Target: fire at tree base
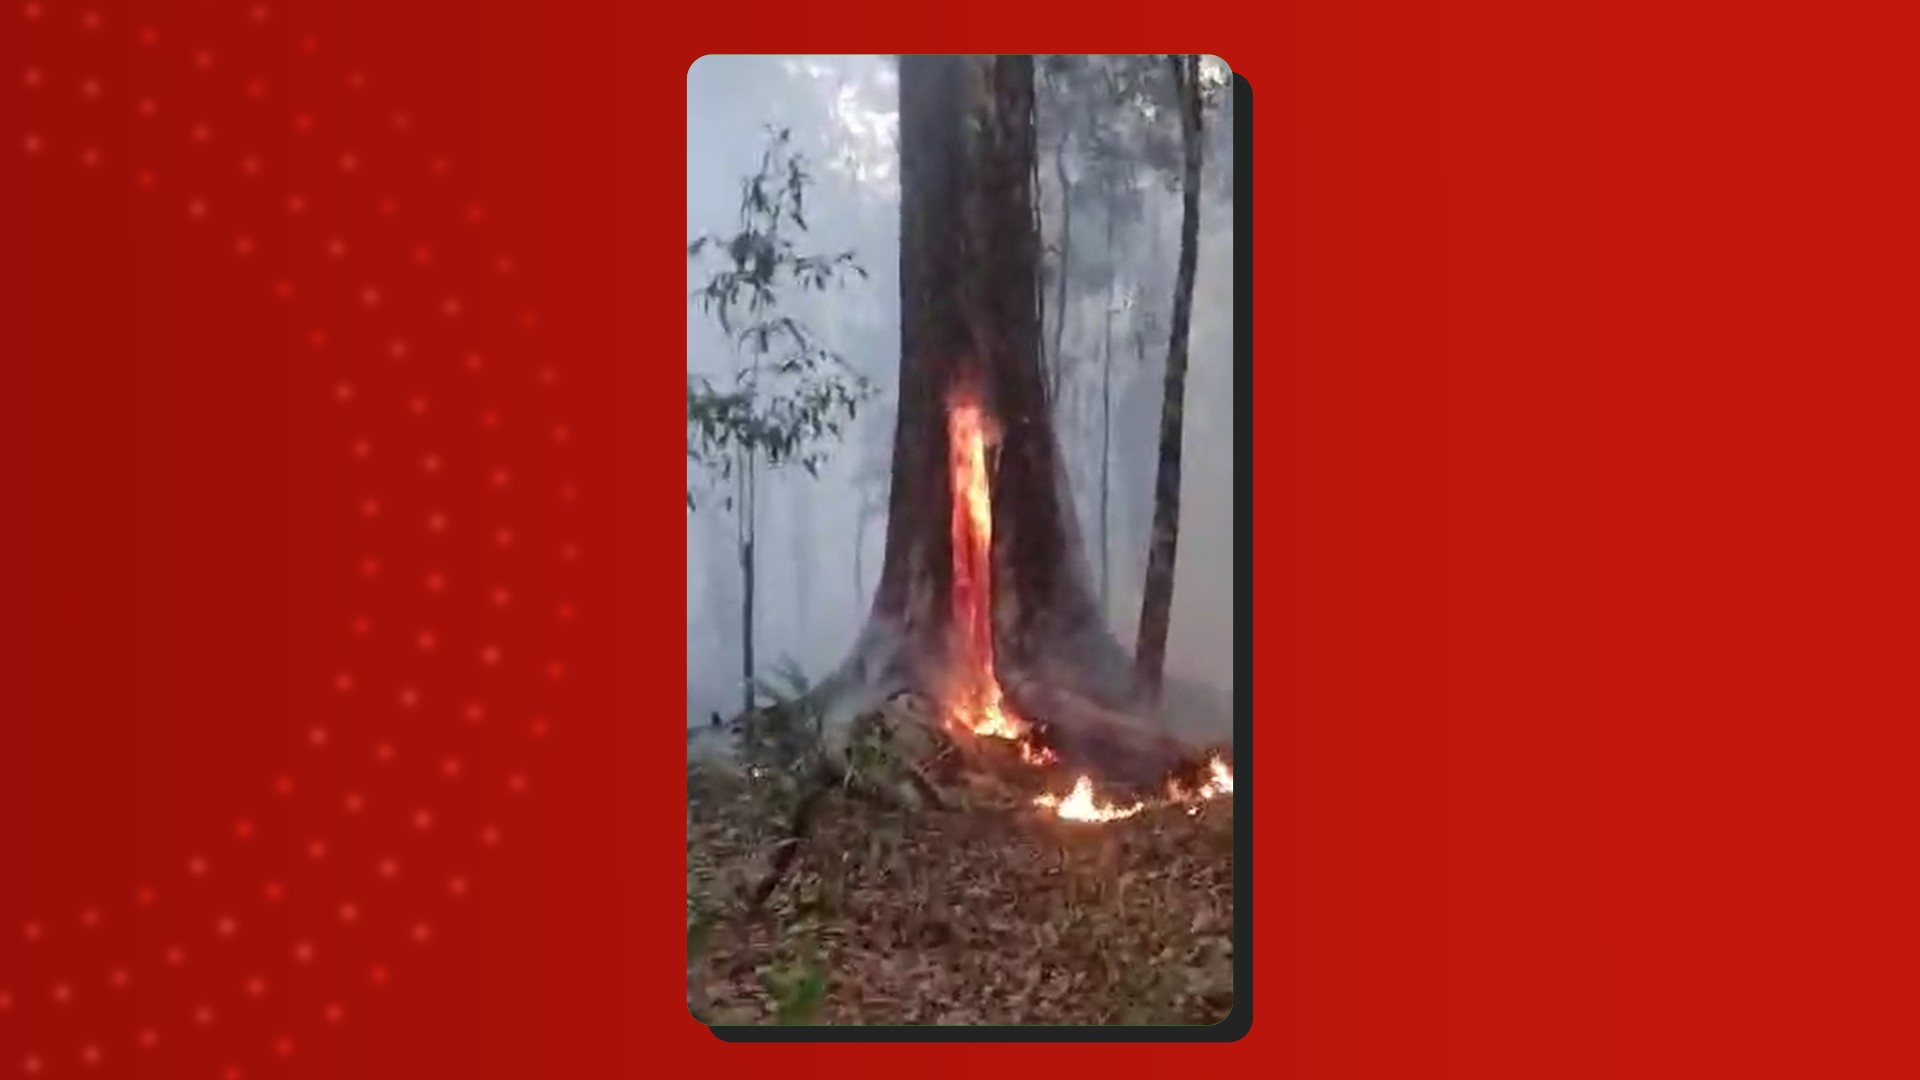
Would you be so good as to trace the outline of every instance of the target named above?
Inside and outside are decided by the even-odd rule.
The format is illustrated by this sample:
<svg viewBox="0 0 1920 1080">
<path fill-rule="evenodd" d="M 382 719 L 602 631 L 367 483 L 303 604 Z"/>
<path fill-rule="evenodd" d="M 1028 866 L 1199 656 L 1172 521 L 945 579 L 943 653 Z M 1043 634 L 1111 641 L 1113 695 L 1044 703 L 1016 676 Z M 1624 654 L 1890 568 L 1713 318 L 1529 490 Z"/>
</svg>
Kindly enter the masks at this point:
<svg viewBox="0 0 1920 1080">
<path fill-rule="evenodd" d="M 1232 1006 L 1232 769 L 1228 755 L 1203 753 L 1130 717 L 1043 685 L 1002 681 L 995 640 L 994 508 L 988 462 L 989 422 L 976 399 L 960 391 L 947 404 L 950 581 L 940 638 L 914 649 L 902 639 L 866 636 L 836 680 L 736 718 L 731 766 L 697 767 L 689 777 L 689 1004 L 708 1023 L 1122 1025 L 1218 1023 Z M 913 689 L 872 704 L 874 668 L 915 673 Z M 914 663 L 868 663 L 873 641 L 889 641 Z M 1102 794 L 1098 780 L 1131 779 L 1127 795 Z"/>
<path fill-rule="evenodd" d="M 1036 812 L 1026 791 L 992 791 L 978 782 L 911 810 L 882 798 L 831 797 L 818 804 L 804 844 L 788 834 L 790 802 L 797 792 L 784 773 L 696 764 L 689 773 L 689 1006 L 709 1024 L 969 1024 L 1058 1025 L 1213 1024 L 1225 1019 L 1233 1004 L 1233 798 L 1149 806 L 1120 819 L 1090 825 Z M 791 858 L 778 887 L 757 904 L 753 897 L 784 852 Z"/>
</svg>

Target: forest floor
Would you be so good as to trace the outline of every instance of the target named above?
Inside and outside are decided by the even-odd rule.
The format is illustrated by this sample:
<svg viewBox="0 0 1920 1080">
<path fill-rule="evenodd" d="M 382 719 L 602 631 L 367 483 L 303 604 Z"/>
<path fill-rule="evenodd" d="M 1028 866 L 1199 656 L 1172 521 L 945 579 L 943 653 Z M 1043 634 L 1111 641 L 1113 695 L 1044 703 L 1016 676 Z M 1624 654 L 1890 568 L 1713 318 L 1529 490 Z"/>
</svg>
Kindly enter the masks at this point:
<svg viewBox="0 0 1920 1080">
<path fill-rule="evenodd" d="M 780 885 L 758 909 L 744 899 L 765 873 L 787 825 L 762 781 L 737 768 L 697 762 L 689 768 L 688 905 L 688 1000 L 695 1015 L 710 1024 L 1204 1025 L 1223 1021 L 1233 1005 L 1232 799 L 1147 810 L 1131 818 L 1097 824 L 1063 822 L 1028 807 L 900 810 L 837 794 L 824 801 Z"/>
</svg>

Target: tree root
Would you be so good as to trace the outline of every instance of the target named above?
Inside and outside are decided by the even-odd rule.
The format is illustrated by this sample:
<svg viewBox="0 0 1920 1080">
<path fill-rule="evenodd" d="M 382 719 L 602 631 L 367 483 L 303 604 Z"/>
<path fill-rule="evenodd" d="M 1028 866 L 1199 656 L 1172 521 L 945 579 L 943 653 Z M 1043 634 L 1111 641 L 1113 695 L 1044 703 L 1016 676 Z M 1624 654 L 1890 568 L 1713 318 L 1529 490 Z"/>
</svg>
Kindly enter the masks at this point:
<svg viewBox="0 0 1920 1080">
<path fill-rule="evenodd" d="M 784 837 L 776 843 L 769 868 L 747 895 L 747 911 L 754 912 L 760 910 L 786 875 L 809 832 L 815 810 L 831 789 L 831 785 L 815 784 L 801 794 L 790 817 Z"/>
<path fill-rule="evenodd" d="M 938 788 L 919 766 L 910 763 L 908 770 L 909 787 L 897 789 L 863 779 L 841 764 L 828 759 L 822 761 L 811 773 L 806 786 L 799 795 L 782 836 L 774 845 L 768 869 L 745 896 L 748 912 L 760 911 L 788 874 L 801 848 L 809 838 L 811 826 L 818 809 L 828 796 L 836 792 L 874 803 L 887 809 L 911 812 L 927 805 L 945 809 L 947 801 Z"/>
<path fill-rule="evenodd" d="M 795 701 L 756 710 L 766 727 L 755 741 L 778 760 L 805 764 L 797 796 L 763 874 L 744 895 L 747 914 L 762 910 L 791 872 L 823 801 L 835 793 L 906 813 L 953 807 L 956 798 L 970 807 L 992 802 L 1024 806 L 1048 783 L 1011 744 L 956 733 L 943 720 L 936 696 L 908 691 L 881 698 L 879 687 L 854 681 L 843 671 Z M 1094 774 L 1104 785 L 1121 787 L 1136 795 L 1161 794 L 1172 776 L 1199 769 L 1200 751 L 1132 712 L 1110 709 L 1072 690 L 1010 672 L 1003 675 L 1009 706 L 1038 727 L 1040 745 L 1056 753 L 1059 774 Z M 757 724 L 754 714 L 743 714 L 734 728 L 748 735 Z"/>
<path fill-rule="evenodd" d="M 1159 789 L 1168 775 L 1200 758 L 1200 748 L 1172 735 L 1162 724 L 1130 712 L 1113 709 L 1063 686 L 1011 672 L 1002 678 L 1008 700 L 1021 715 L 1041 727 L 1044 742 L 1058 755 L 1063 770 L 1090 773 L 1105 781 L 1142 792 Z"/>
</svg>

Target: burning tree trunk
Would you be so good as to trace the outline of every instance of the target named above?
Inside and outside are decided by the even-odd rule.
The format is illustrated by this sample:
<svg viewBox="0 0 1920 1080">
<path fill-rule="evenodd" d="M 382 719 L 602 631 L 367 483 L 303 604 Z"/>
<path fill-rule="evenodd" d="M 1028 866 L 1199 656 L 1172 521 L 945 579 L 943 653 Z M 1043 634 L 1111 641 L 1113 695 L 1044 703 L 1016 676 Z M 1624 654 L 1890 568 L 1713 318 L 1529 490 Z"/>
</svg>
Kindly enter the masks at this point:
<svg viewBox="0 0 1920 1080">
<path fill-rule="evenodd" d="M 1135 718 L 1139 697 L 1131 660 L 1107 627 L 1091 590 L 1049 408 L 1041 361 L 1040 242 L 1034 216 L 1033 62 L 1028 56 L 906 56 L 900 63 L 902 365 L 884 562 L 870 620 L 840 680 L 882 695 L 909 688 L 943 704 L 960 723 L 979 734 L 1017 737 L 1027 751 L 1129 782 L 1156 783 L 1184 755 L 1182 748 Z"/>
</svg>

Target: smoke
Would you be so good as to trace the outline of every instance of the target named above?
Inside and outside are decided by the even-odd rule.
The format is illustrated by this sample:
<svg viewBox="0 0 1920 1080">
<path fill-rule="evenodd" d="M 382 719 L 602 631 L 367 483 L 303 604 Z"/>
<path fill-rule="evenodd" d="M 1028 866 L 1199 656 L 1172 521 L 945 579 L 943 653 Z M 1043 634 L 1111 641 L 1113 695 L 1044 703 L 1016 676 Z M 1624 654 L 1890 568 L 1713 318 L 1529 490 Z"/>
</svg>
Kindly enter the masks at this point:
<svg viewBox="0 0 1920 1080">
<path fill-rule="evenodd" d="M 786 128 L 815 175 L 808 197 L 809 246 L 818 252 L 852 251 L 871 276 L 842 290 L 781 297 L 784 306 L 879 387 L 816 480 L 798 469 L 765 474 L 757 517 L 756 653 L 763 678 L 785 657 L 817 679 L 844 660 L 862 627 L 880 569 L 899 344 L 896 72 L 890 57 L 708 56 L 695 63 L 688 74 L 688 235 L 729 230 L 737 224 L 741 180 L 758 166 L 768 124 Z M 1068 309 L 1062 349 L 1074 361 L 1056 415 L 1088 564 L 1098 572 L 1103 350 L 1113 326 L 1106 615 L 1120 641 L 1130 646 L 1136 635 L 1152 501 L 1164 360 L 1180 222 L 1179 194 L 1143 163 L 1137 201 L 1141 211 L 1108 250 L 1098 205 L 1076 203 Z M 1233 692 L 1233 363 L 1230 144 L 1224 117 L 1210 131 L 1187 390 L 1180 548 L 1168 659 L 1169 705 L 1189 702 L 1196 726 L 1223 736 Z M 736 521 L 716 497 L 688 514 L 688 694 L 690 723 L 738 707 L 741 577 L 734 546 Z M 730 378 L 736 356 L 707 315 L 688 305 L 689 372 Z M 1041 161 L 1044 239 L 1058 244 L 1061 212 L 1052 162 Z M 1084 265 L 1135 298 L 1108 320 L 1108 292 L 1074 284 Z M 1088 164 L 1069 152 L 1069 175 L 1086 175 Z M 704 267 L 691 263 L 688 292 L 705 280 Z M 1043 158 L 1053 145 L 1042 131 Z"/>
</svg>

